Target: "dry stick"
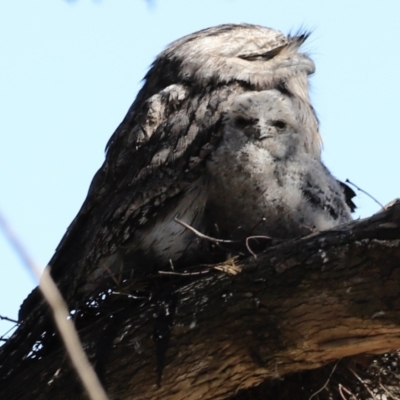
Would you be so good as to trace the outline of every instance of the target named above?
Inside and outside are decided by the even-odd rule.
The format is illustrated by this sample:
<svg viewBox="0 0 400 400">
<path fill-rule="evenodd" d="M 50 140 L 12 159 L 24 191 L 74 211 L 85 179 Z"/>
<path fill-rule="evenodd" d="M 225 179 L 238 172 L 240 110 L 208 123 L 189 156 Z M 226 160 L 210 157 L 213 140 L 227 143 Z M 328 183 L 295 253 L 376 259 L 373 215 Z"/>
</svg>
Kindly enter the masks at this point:
<svg viewBox="0 0 400 400">
<path fill-rule="evenodd" d="M 326 382 L 319 390 L 315 392 L 310 396 L 308 400 L 310 400 L 327 387 L 328 384 L 338 364 L 341 359 L 339 359 L 335 364 Z"/>
<path fill-rule="evenodd" d="M 362 192 L 368 196 L 373 200 L 383 209 L 385 209 L 385 207 L 375 198 L 372 195 L 360 188 L 349 180 L 350 179 L 346 179 L 346 183 L 348 183 L 353 186 L 358 190 Z"/>
<path fill-rule="evenodd" d="M 127 293 L 120 292 L 114 291 L 112 291 L 111 294 L 121 295 L 124 296 L 135 299 L 148 299 L 148 297 L 144 296 L 137 296 Z M 118 310 L 115 311 L 121 311 L 122 309 Z M 112 313 L 108 314 L 111 315 L 111 314 Z"/>
<path fill-rule="evenodd" d="M 352 392 L 350 392 L 347 388 L 346 389 L 343 385 L 339 384 L 339 392 L 343 400 L 347 400 L 345 396 L 343 395 L 342 390 L 343 389 L 348 394 L 351 396 L 350 399 L 355 399 L 355 397 Z"/>
<path fill-rule="evenodd" d="M 233 240 L 217 239 L 201 233 L 194 228 L 182 221 L 175 217 L 174 221 L 178 223 L 187 229 L 191 231 L 197 236 L 203 239 L 211 241 L 217 243 L 239 243 L 239 241 L 235 240 Z M 246 238 L 246 246 L 248 250 L 254 257 L 255 258 L 257 258 L 256 254 L 252 251 L 248 244 L 250 239 L 262 238 L 267 239 L 272 239 L 271 237 L 265 236 L 250 236 Z"/>
<path fill-rule="evenodd" d="M 206 274 L 210 272 L 210 269 L 201 271 L 193 272 L 181 272 L 183 273 L 172 271 L 158 271 L 158 274 L 162 275 L 166 275 L 183 276 L 195 276 L 202 275 Z"/>
<path fill-rule="evenodd" d="M 257 259 L 257 255 L 252 251 L 249 245 L 249 240 L 252 239 L 260 239 L 258 238 L 267 239 L 272 239 L 271 237 L 267 236 L 250 236 L 246 238 L 246 245 L 247 249 L 251 255 L 253 255 L 254 258 Z"/>
<path fill-rule="evenodd" d="M 8 338 L 7 339 L 5 338 L 8 333 L 12 331 L 12 330 L 16 328 L 17 325 L 14 325 L 13 327 L 9 329 L 1 336 L 0 337 L 0 341 L 7 342 Z"/>
<path fill-rule="evenodd" d="M 362 378 L 358 376 L 352 368 L 348 367 L 348 368 L 353 374 L 364 386 L 369 393 L 372 397 L 373 399 L 377 400 L 376 396 L 374 394 L 369 388 Z"/>
<path fill-rule="evenodd" d="M 396 396 L 392 393 L 381 383 L 379 383 L 380 387 L 384 390 L 386 394 L 392 398 L 394 400 L 400 400 L 400 398 Z"/>
<path fill-rule="evenodd" d="M 232 240 L 217 239 L 206 235 L 198 231 L 194 228 L 182 221 L 175 217 L 174 220 L 176 222 L 181 225 L 187 229 L 191 231 L 197 236 L 203 239 L 217 243 L 238 243 L 238 241 Z"/>
<path fill-rule="evenodd" d="M 8 317 L 5 317 L 0 315 L 0 320 L 4 320 L 15 323 L 16 324 L 20 323 L 16 320 L 12 319 Z"/>
<path fill-rule="evenodd" d="M 56 285 L 50 275 L 48 266 L 46 267 L 42 275 L 39 287 L 53 312 L 54 318 L 68 353 L 75 368 L 82 382 L 84 387 L 92 400 L 109 400 L 83 349 L 73 323 L 69 318 L 70 317 L 68 309 Z M 0 227 L 11 246 L 30 272 L 40 278 L 40 271 L 35 264 L 22 244 L 18 239 L 0 212 Z"/>
</svg>

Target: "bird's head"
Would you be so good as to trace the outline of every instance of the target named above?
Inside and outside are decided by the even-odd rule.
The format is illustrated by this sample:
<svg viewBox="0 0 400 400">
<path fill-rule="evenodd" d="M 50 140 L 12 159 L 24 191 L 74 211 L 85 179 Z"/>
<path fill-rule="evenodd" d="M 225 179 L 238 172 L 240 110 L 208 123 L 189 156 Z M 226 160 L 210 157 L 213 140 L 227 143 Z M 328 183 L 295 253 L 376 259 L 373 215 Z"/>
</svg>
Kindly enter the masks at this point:
<svg viewBox="0 0 400 400">
<path fill-rule="evenodd" d="M 314 63 L 306 54 L 299 52 L 299 48 L 305 41 L 310 34 L 304 33 L 292 36 L 287 36 L 276 30 L 256 25 L 246 24 L 226 24 L 202 30 L 184 37 L 172 43 L 158 56 L 146 77 L 147 81 L 156 79 L 166 81 L 170 84 L 177 83 L 184 81 L 190 84 L 205 86 L 210 83 L 228 83 L 233 80 L 252 85 L 254 90 L 270 89 L 274 87 L 279 81 L 300 73 L 307 76 L 313 73 L 315 69 Z"/>
<path fill-rule="evenodd" d="M 310 153 L 310 135 L 308 130 L 310 127 L 303 123 L 304 117 L 300 115 L 301 110 L 297 108 L 290 97 L 286 96 L 277 90 L 269 90 L 258 92 L 247 92 L 236 97 L 225 117 L 224 124 L 225 131 L 223 140 L 228 143 L 234 151 L 246 147 L 250 147 L 265 149 L 272 158 L 283 159 L 292 157 L 302 153 Z"/>
<path fill-rule="evenodd" d="M 315 64 L 308 55 L 300 51 L 301 46 L 310 34 L 306 33 L 286 36 L 277 30 L 256 25 L 244 24 L 226 24 L 202 30 L 184 37 L 172 43 L 157 57 L 145 78 L 145 82 L 135 102 L 133 107 L 139 106 L 150 97 L 171 85 L 177 84 L 183 85 L 191 90 L 191 96 L 201 95 L 211 90 L 218 90 L 221 86 L 236 83 L 232 88 L 237 90 L 239 85 L 243 91 L 259 91 L 273 89 L 277 89 L 291 97 L 303 108 L 303 115 L 307 115 L 304 122 L 310 124 L 310 145 L 315 155 L 320 156 L 322 142 L 318 129 L 318 121 L 308 95 L 308 78 L 315 70 Z"/>
</svg>

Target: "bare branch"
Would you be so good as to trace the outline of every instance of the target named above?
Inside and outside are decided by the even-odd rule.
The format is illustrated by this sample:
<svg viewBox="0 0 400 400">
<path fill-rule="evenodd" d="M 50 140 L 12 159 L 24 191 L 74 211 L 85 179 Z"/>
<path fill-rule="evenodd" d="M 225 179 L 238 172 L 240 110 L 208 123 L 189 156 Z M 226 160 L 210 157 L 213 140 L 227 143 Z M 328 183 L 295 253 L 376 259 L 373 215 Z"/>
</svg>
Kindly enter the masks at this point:
<svg viewBox="0 0 400 400">
<path fill-rule="evenodd" d="M 359 187 L 355 184 L 353 183 L 348 179 L 346 179 L 346 183 L 348 183 L 355 187 L 358 190 L 365 194 L 369 197 L 374 201 L 383 209 L 385 208 L 382 203 L 380 203 L 377 199 L 367 192 Z"/>
<path fill-rule="evenodd" d="M 0 320 L 4 320 L 15 323 L 16 324 L 18 324 L 18 321 L 10 318 L 9 317 L 5 317 L 0 315 Z"/>
<path fill-rule="evenodd" d="M 200 232 L 194 228 L 182 221 L 174 217 L 174 221 L 183 226 L 187 229 L 191 231 L 197 236 L 201 238 L 212 242 L 219 243 L 238 243 L 238 241 L 232 240 L 219 239 L 211 237 Z"/>
<path fill-rule="evenodd" d="M 72 321 L 67 307 L 56 285 L 50 275 L 50 267 L 44 269 L 39 286 L 53 313 L 55 321 L 68 353 L 75 368 L 87 392 L 92 400 L 107 400 L 108 398 L 83 349 Z M 0 226 L 5 236 L 16 253 L 20 258 L 28 271 L 40 278 L 40 270 L 36 265 L 21 242 L 6 221 L 0 211 Z"/>
</svg>

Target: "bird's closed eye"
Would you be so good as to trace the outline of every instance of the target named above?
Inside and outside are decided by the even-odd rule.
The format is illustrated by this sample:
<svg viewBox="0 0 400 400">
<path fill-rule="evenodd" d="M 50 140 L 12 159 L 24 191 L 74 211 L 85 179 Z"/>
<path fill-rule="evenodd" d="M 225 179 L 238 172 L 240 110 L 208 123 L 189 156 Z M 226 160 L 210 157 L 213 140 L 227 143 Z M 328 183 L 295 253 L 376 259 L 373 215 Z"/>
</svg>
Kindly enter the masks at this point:
<svg viewBox="0 0 400 400">
<path fill-rule="evenodd" d="M 256 61 L 258 60 L 267 61 L 273 58 L 280 53 L 282 49 L 286 47 L 288 45 L 284 45 L 280 46 L 273 49 L 264 53 L 256 54 L 240 55 L 239 58 L 249 61 Z"/>
<path fill-rule="evenodd" d="M 237 117 L 235 120 L 235 125 L 239 128 L 245 128 L 249 126 L 253 125 L 258 122 L 258 119 L 241 117 Z"/>
</svg>

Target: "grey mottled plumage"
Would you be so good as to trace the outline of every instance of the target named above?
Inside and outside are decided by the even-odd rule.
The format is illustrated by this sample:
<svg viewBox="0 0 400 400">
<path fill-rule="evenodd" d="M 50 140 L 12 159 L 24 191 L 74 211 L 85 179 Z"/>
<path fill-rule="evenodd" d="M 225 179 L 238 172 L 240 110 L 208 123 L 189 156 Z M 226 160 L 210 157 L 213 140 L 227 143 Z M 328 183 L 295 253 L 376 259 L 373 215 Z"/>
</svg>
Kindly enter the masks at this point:
<svg viewBox="0 0 400 400">
<path fill-rule="evenodd" d="M 209 206 L 212 211 L 211 219 L 233 237 L 244 237 L 252 235 L 266 235 L 276 238 L 291 238 L 309 233 L 311 229 L 326 230 L 351 219 L 351 210 L 347 204 L 343 189 L 318 158 L 307 151 L 308 126 L 302 123 L 303 118 L 289 97 L 276 90 L 258 92 L 248 92 L 235 98 L 225 117 L 221 143 L 211 156 L 207 164 L 207 170 L 209 177 Z"/>
<path fill-rule="evenodd" d="M 68 302 L 85 297 L 112 273 L 143 268 L 163 268 L 170 260 L 178 262 L 182 254 L 188 257 L 195 254 L 197 246 L 194 235 L 172 220 L 175 216 L 202 230 L 207 230 L 211 224 L 217 223 L 221 231 L 235 230 L 240 224 L 245 235 L 252 223 L 265 216 L 271 225 L 257 228 L 257 232 L 284 237 L 307 233 L 298 226 L 302 223 L 324 229 L 349 219 L 349 213 L 339 186 L 320 162 L 321 141 L 318 129 L 318 122 L 308 96 L 308 76 L 314 72 L 314 64 L 310 58 L 298 50 L 309 35 L 286 36 L 275 30 L 258 26 L 243 24 L 217 26 L 187 36 L 173 43 L 158 56 L 145 78 L 144 85 L 125 118 L 108 143 L 105 162 L 95 176 L 84 204 L 62 240 L 50 262 L 52 274 Z M 267 128 L 266 117 L 274 119 L 281 109 L 288 132 L 263 140 L 255 136 Z M 252 182 L 254 191 L 247 192 L 240 189 L 240 182 L 246 183 L 251 166 L 262 178 L 262 183 Z M 236 116 L 244 107 L 243 120 L 253 115 L 259 125 L 238 125 Z M 31 297 L 20 310 L 22 320 L 33 312 L 35 300 Z M 259 160 L 239 149 L 244 139 L 252 143 Z M 232 187 L 224 176 L 230 171 L 235 174 Z M 293 175 L 285 175 L 285 165 L 293 169 Z M 271 105 L 273 111 L 263 110 L 263 103 Z M 239 147 L 236 154 L 229 151 L 231 145 Z M 268 156 L 263 167 L 263 145 Z M 284 199 L 294 187 L 292 199 Z M 231 160 L 235 157 L 242 158 L 238 164 Z M 271 176 L 273 190 L 267 187 Z M 234 196 L 236 190 L 239 195 L 237 205 Z M 225 211 L 218 198 L 227 204 Z M 252 92 L 272 90 L 258 95 Z M 275 201 L 277 215 L 273 214 Z M 244 215 L 235 212 L 245 210 Z M 286 137 L 294 142 L 290 145 Z M 307 165 L 301 165 L 307 159 Z"/>
</svg>

